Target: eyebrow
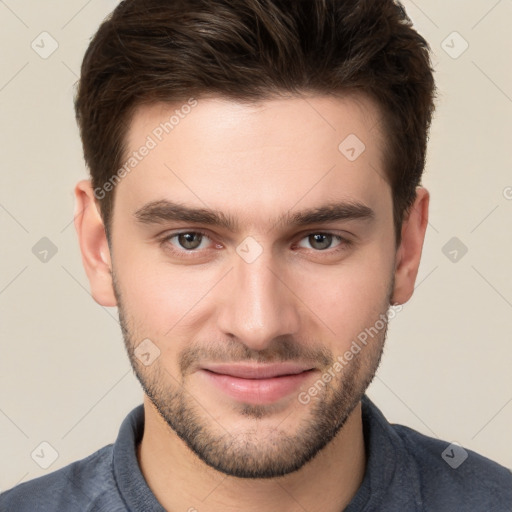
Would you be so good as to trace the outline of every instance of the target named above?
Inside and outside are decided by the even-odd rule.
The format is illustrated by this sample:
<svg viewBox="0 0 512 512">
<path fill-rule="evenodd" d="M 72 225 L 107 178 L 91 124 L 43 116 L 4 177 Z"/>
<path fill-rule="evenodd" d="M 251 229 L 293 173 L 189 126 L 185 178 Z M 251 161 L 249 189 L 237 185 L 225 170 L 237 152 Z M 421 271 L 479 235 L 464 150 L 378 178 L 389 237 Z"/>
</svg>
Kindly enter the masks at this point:
<svg viewBox="0 0 512 512">
<path fill-rule="evenodd" d="M 232 232 L 239 232 L 239 223 L 234 217 L 221 211 L 204 208 L 191 207 L 167 200 L 158 200 L 147 203 L 133 213 L 137 221 L 142 224 L 159 224 L 170 221 L 180 221 L 221 227 Z M 344 220 L 357 220 L 370 221 L 375 218 L 375 212 L 369 206 L 357 201 L 340 202 L 330 203 L 320 206 L 306 209 L 296 212 L 288 212 L 279 218 L 273 227 L 289 226 L 294 228 L 313 224 Z"/>
</svg>

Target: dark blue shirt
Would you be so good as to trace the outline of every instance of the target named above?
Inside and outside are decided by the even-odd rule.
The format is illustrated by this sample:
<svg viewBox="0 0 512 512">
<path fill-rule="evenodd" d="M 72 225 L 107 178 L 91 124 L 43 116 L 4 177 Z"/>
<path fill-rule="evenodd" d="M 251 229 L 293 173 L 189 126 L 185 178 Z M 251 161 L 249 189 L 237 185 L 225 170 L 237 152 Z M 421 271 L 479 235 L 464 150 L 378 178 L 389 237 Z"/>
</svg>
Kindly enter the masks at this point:
<svg viewBox="0 0 512 512">
<path fill-rule="evenodd" d="M 366 470 L 361 486 L 344 512 L 408 512 L 417 511 L 440 512 L 512 512 L 512 471 L 474 452 L 450 443 L 423 435 L 407 427 L 389 423 L 369 398 L 365 395 L 362 400 L 363 427 L 367 458 Z M 138 465 L 136 448 L 142 437 L 144 426 L 144 410 L 142 404 L 130 412 L 122 424 L 116 441 L 85 458 L 49 474 L 18 485 L 0 495 L 0 512 L 47 512 L 86 511 L 90 512 L 153 511 L 165 511 L 147 485 Z"/>
</svg>

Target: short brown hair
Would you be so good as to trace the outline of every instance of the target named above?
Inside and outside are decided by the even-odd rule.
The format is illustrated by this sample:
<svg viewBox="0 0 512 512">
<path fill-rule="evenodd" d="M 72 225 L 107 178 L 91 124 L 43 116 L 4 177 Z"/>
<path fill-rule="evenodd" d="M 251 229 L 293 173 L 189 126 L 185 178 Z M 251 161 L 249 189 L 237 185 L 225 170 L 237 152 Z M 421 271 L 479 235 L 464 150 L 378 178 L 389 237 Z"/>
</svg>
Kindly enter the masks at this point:
<svg viewBox="0 0 512 512">
<path fill-rule="evenodd" d="M 239 101 L 260 101 L 282 94 L 336 94 L 354 92 L 368 95 L 379 104 L 385 134 L 384 169 L 393 193 L 393 213 L 397 244 L 399 244 L 403 217 L 414 201 L 424 168 L 428 135 L 434 107 L 435 88 L 428 44 L 414 29 L 401 4 L 391 0 L 125 0 L 103 21 L 84 55 L 75 101 L 75 109 L 83 145 L 85 159 L 90 171 L 93 188 L 102 187 L 122 165 L 128 128 L 135 108 L 144 104 L 185 101 L 189 98 L 216 95 Z M 100 209 L 108 237 L 110 227 L 114 193 L 110 191 L 100 200 Z"/>
</svg>

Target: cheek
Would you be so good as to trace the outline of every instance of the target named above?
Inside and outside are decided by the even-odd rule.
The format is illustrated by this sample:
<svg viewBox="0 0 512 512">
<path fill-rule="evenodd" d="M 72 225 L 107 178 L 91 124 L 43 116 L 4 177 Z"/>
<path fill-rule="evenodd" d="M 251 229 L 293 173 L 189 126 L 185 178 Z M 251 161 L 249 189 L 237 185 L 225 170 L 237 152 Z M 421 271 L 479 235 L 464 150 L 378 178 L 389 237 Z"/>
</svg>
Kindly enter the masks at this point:
<svg viewBox="0 0 512 512">
<path fill-rule="evenodd" d="M 294 290 L 303 301 L 319 317 L 314 317 L 318 327 L 324 331 L 328 337 L 333 337 L 337 343 L 349 344 L 353 337 L 366 328 L 374 324 L 379 315 L 387 310 L 392 277 L 393 260 L 392 253 L 384 247 L 371 244 L 363 250 L 335 266 L 322 268 L 318 266 L 315 272 L 311 266 L 311 272 L 302 279 L 294 281 Z"/>
<path fill-rule="evenodd" d="M 130 310 L 149 331 L 158 336 L 167 335 L 169 331 L 193 306 L 198 299 L 198 291 L 194 283 L 188 282 L 177 271 L 162 272 L 155 270 L 146 269 L 140 272 L 135 271 L 129 277 L 124 288 L 128 288 L 125 301 Z"/>
<path fill-rule="evenodd" d="M 158 251 L 153 248 L 149 250 L 131 251 L 128 257 L 119 263 L 119 279 L 122 283 L 123 305 L 135 322 L 138 338 L 148 337 L 157 343 L 165 359 L 169 361 L 181 350 L 197 337 L 200 330 L 206 327 L 208 331 L 215 328 L 214 319 L 219 306 L 228 291 L 222 277 L 230 269 L 220 265 L 204 265 L 190 266 L 174 264 L 165 259 L 163 252 L 156 256 Z"/>
<path fill-rule="evenodd" d="M 136 320 L 139 328 L 154 336 L 158 333 L 165 332 L 183 315 L 187 296 L 194 286 L 187 286 L 179 267 L 174 267 L 162 261 L 157 250 L 139 242 L 137 247 L 129 247 L 130 244 L 121 241 L 115 247 L 113 261 L 117 282 L 123 305 L 130 316 Z"/>
</svg>

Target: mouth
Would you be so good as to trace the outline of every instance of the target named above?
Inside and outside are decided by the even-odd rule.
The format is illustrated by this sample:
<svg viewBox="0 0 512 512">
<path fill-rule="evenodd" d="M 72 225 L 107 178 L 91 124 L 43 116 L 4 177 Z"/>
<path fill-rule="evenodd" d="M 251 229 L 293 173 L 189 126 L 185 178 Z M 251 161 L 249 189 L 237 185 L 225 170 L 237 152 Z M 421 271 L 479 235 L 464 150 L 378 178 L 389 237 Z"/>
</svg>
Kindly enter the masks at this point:
<svg viewBox="0 0 512 512">
<path fill-rule="evenodd" d="M 301 365 L 294 363 L 277 363 L 273 364 L 215 364 L 207 365 L 198 371 L 206 381 L 222 393 L 240 402 L 255 404 L 270 404 L 288 396 L 294 392 L 298 392 L 299 388 L 316 370 L 309 365 Z"/>
</svg>

